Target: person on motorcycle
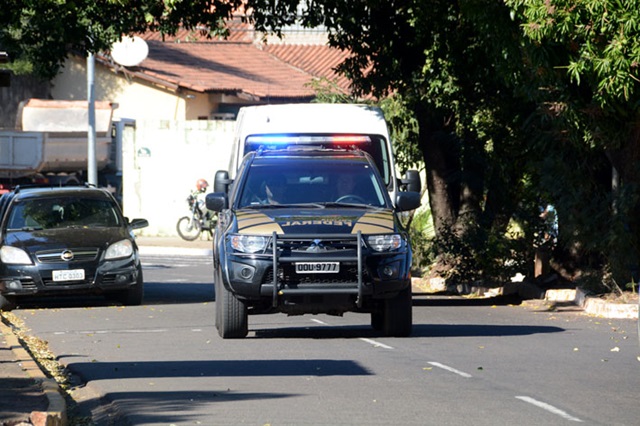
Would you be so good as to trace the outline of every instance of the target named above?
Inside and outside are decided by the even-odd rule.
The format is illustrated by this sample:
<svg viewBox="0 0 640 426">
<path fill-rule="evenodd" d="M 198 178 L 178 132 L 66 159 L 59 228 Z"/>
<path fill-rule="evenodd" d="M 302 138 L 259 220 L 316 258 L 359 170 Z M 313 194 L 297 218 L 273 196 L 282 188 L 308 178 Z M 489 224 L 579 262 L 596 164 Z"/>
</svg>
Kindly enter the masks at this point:
<svg viewBox="0 0 640 426">
<path fill-rule="evenodd" d="M 206 196 L 205 194 L 209 185 L 205 179 L 198 179 L 196 183 L 196 187 L 195 191 L 191 191 L 187 199 L 189 205 L 190 215 L 179 218 L 176 227 L 178 234 L 184 239 L 188 241 L 192 241 L 198 238 L 203 231 L 206 231 L 209 238 L 212 237 L 212 230 L 217 221 L 216 213 L 207 209 L 205 200 Z"/>
<path fill-rule="evenodd" d="M 209 185 L 206 180 L 201 178 L 197 180 L 196 185 L 196 190 L 192 194 L 195 199 L 199 209 L 201 212 L 203 217 L 209 219 L 211 215 L 207 209 L 205 203 L 205 194 L 207 190 Z"/>
</svg>

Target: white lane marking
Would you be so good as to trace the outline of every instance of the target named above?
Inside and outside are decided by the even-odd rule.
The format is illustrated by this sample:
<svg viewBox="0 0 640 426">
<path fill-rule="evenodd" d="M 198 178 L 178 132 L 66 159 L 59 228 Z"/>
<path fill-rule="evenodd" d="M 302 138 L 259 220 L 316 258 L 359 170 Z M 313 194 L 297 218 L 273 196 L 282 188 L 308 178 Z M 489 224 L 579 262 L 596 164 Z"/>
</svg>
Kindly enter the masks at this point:
<svg viewBox="0 0 640 426">
<path fill-rule="evenodd" d="M 359 340 L 372 344 L 375 347 L 380 347 L 386 349 L 394 349 L 393 347 L 389 346 L 377 341 L 371 339 L 365 338 L 360 338 Z"/>
<path fill-rule="evenodd" d="M 466 378 L 470 378 L 473 376 L 469 374 L 453 368 L 443 364 L 436 362 L 428 362 L 428 364 L 432 365 L 439 368 L 443 369 L 461 376 Z"/>
<path fill-rule="evenodd" d="M 567 420 L 577 422 L 584 422 L 580 419 L 572 416 L 564 411 L 557 408 L 549 404 L 542 402 L 530 397 L 524 396 L 516 396 L 516 398 L 523 401 L 543 409 L 551 413 L 559 416 Z"/>
<path fill-rule="evenodd" d="M 386 349 L 395 349 L 392 347 L 377 341 L 371 339 L 365 338 L 360 338 L 359 340 L 363 341 L 372 345 L 375 347 L 380 347 Z M 311 319 L 311 321 L 315 322 L 322 325 L 330 326 L 331 325 L 323 321 L 316 319 Z"/>
</svg>

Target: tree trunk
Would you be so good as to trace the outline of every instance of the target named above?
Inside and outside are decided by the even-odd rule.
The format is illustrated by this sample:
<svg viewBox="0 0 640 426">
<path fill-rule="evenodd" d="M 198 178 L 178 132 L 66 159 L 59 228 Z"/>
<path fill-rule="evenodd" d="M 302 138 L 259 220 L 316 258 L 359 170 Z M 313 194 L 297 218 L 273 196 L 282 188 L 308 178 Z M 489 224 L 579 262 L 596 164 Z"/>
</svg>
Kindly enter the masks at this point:
<svg viewBox="0 0 640 426">
<path fill-rule="evenodd" d="M 436 235 L 436 239 L 442 235 L 443 230 L 454 225 L 457 217 L 459 195 L 459 190 L 457 186 L 459 171 L 459 161 L 455 153 L 455 140 L 442 125 L 435 127 L 434 120 L 429 117 L 427 111 L 416 111 L 420 129 L 419 143 L 424 159 L 429 200 Z"/>
</svg>

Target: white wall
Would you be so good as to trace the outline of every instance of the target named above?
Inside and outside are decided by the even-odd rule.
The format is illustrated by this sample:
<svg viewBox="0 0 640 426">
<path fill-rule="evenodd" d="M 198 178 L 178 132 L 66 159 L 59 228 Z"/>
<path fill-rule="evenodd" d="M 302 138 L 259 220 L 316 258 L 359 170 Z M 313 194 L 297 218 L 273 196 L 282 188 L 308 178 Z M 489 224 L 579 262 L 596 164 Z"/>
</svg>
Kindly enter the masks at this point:
<svg viewBox="0 0 640 426">
<path fill-rule="evenodd" d="M 193 191 L 197 180 L 202 177 L 209 182 L 211 191 L 216 170 L 226 170 L 228 165 L 235 121 L 201 121 L 138 120 L 135 129 L 126 127 L 123 143 L 123 207 L 125 215 L 131 218 L 146 218 L 151 226 L 140 231 L 140 235 L 155 236 L 176 236 L 176 223 L 179 218 L 188 214 L 187 196 Z"/>
</svg>

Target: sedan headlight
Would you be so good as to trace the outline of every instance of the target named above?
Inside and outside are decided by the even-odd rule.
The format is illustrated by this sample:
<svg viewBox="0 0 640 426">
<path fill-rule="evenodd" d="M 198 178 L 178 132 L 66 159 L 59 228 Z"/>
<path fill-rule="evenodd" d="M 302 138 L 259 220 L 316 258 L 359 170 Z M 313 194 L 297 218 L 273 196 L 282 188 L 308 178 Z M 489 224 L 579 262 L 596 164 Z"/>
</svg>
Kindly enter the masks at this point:
<svg viewBox="0 0 640 426">
<path fill-rule="evenodd" d="M 263 251 L 266 249 L 268 242 L 268 237 L 263 236 L 241 235 L 232 235 L 230 238 L 230 243 L 233 249 L 236 251 L 244 253 L 255 253 Z"/>
<path fill-rule="evenodd" d="M 375 235 L 367 236 L 367 242 L 372 249 L 379 252 L 390 251 L 398 249 L 402 247 L 402 236 L 398 234 L 385 234 L 383 235 Z"/>
<path fill-rule="evenodd" d="M 129 240 L 125 239 L 115 243 L 109 246 L 106 251 L 105 258 L 106 260 L 110 260 L 129 257 L 133 254 L 133 243 Z"/>
<path fill-rule="evenodd" d="M 2 246 L 0 249 L 0 261 L 7 264 L 25 264 L 29 265 L 33 264 L 27 252 L 21 249 L 15 247 L 9 246 Z"/>
</svg>

